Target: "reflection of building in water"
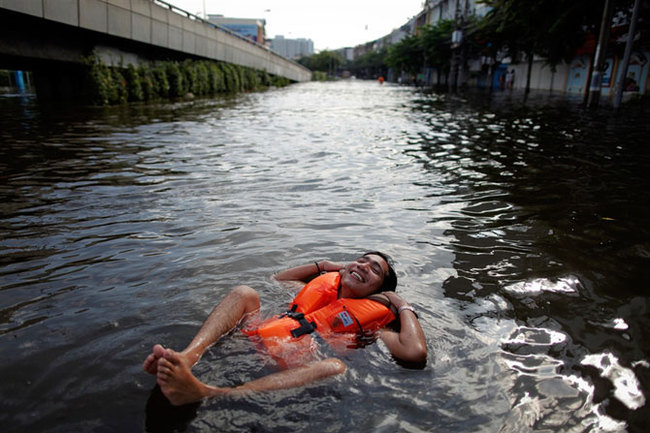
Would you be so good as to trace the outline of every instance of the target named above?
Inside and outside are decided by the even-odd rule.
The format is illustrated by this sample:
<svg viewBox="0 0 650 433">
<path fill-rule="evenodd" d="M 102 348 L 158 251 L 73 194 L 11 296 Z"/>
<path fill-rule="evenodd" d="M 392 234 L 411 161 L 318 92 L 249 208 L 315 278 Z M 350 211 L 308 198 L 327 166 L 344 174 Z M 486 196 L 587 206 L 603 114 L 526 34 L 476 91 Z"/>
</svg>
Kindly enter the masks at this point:
<svg viewBox="0 0 650 433">
<path fill-rule="evenodd" d="M 294 59 L 303 56 L 308 56 L 314 54 L 314 49 L 312 40 L 303 38 L 295 39 L 287 39 L 280 35 L 276 35 L 271 41 L 271 49 L 275 52 L 287 58 Z"/>
</svg>

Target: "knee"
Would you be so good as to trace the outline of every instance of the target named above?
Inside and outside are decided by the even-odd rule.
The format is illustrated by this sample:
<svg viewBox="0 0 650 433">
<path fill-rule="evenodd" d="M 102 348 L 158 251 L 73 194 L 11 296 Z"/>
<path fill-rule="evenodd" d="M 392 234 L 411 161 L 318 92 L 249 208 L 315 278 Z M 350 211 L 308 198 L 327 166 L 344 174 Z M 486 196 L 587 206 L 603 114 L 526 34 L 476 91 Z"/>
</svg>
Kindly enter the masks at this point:
<svg viewBox="0 0 650 433">
<path fill-rule="evenodd" d="M 244 285 L 240 285 L 233 288 L 231 292 L 235 296 L 237 296 L 243 303 L 246 307 L 246 310 L 249 312 L 259 309 L 260 305 L 259 295 L 253 288 Z"/>
<path fill-rule="evenodd" d="M 336 358 L 329 358 L 320 362 L 325 373 L 326 372 L 328 376 L 331 375 L 335 375 L 342 374 L 346 371 L 346 367 L 345 363 L 340 360 Z"/>
</svg>

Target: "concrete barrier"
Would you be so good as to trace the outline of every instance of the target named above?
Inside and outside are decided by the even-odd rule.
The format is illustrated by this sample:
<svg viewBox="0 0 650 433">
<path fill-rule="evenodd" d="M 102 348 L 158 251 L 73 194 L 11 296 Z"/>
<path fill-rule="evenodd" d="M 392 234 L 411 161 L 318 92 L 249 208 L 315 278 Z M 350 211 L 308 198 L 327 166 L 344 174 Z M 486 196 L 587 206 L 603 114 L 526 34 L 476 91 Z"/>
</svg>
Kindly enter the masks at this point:
<svg viewBox="0 0 650 433">
<path fill-rule="evenodd" d="M 131 56 L 121 56 L 122 60 L 128 62 L 138 58 L 150 60 L 146 51 L 147 45 L 186 54 L 190 56 L 217 60 L 267 71 L 270 74 L 282 76 L 298 82 L 311 80 L 311 71 L 298 64 L 279 55 L 264 47 L 170 5 L 150 0 L 0 0 L 0 8 L 37 17 L 54 22 L 135 42 L 141 47 L 141 52 L 134 48 Z M 103 42 L 103 50 L 110 49 L 110 45 Z M 118 47 L 116 51 L 124 55 L 124 48 Z"/>
</svg>

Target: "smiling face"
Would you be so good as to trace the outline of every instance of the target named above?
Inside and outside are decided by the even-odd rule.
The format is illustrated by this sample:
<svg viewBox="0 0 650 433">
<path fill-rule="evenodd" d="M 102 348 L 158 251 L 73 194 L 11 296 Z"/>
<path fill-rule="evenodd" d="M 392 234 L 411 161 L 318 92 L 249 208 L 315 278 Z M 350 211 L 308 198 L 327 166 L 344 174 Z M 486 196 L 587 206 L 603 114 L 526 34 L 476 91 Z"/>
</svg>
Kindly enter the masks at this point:
<svg viewBox="0 0 650 433">
<path fill-rule="evenodd" d="M 363 298 L 377 291 L 382 285 L 389 271 L 389 267 L 386 261 L 380 256 L 373 254 L 363 256 L 348 264 L 341 271 L 341 287 L 340 298 Z"/>
</svg>

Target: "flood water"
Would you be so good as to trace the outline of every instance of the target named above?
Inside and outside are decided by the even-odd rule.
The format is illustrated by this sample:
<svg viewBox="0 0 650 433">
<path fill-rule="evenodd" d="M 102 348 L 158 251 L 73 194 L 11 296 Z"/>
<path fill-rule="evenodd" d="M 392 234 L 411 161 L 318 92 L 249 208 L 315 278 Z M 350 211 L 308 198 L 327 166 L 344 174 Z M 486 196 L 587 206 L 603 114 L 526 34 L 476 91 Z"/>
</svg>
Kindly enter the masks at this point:
<svg viewBox="0 0 650 433">
<path fill-rule="evenodd" d="M 649 430 L 650 352 L 650 161 L 648 107 L 628 106 L 616 117 L 607 109 L 584 111 L 575 100 L 538 94 L 525 101 L 521 94 L 439 95 L 374 82 L 348 81 L 332 83 L 306 83 L 264 92 L 211 100 L 102 109 L 40 105 L 34 98 L 0 97 L 0 368 L 2 408 L 0 422 L 4 432 L 240 431 L 389 432 L 640 432 Z M 260 291 L 263 315 L 281 311 L 294 294 L 268 277 L 280 269 L 322 259 L 349 261 L 364 250 L 384 250 L 394 257 L 399 279 L 398 292 L 416 307 L 427 338 L 429 357 L 425 369 L 406 369 L 396 363 L 381 342 L 343 355 L 348 371 L 342 376 L 303 388 L 235 399 L 213 400 L 174 411 L 166 407 L 155 389 L 155 379 L 141 371 L 141 363 L 156 342 L 180 350 L 187 344 L 215 303 L 235 284 L 248 284 Z M 244 336 L 236 331 L 211 348 L 194 370 L 199 379 L 218 386 L 233 386 L 273 371 Z"/>
</svg>

